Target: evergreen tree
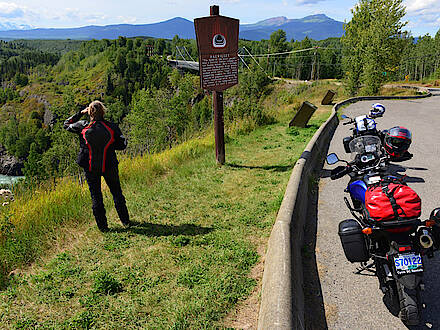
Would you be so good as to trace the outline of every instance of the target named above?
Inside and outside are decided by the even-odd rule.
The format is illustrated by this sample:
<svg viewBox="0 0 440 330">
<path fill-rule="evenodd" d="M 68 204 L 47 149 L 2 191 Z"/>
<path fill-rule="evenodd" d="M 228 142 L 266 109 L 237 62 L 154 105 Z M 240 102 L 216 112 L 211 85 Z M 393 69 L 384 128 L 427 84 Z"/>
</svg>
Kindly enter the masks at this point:
<svg viewBox="0 0 440 330">
<path fill-rule="evenodd" d="M 36 179 L 38 182 L 46 178 L 46 173 L 45 168 L 42 163 L 42 157 L 41 153 L 38 149 L 37 143 L 32 143 L 30 149 L 29 155 L 24 165 L 23 173 L 27 178 L 32 179 Z"/>
<path fill-rule="evenodd" d="M 402 29 L 407 23 L 401 21 L 405 14 L 405 10 L 402 4 L 402 0 L 360 0 L 358 4 L 352 10 L 353 17 L 351 21 L 345 25 L 345 35 L 342 39 L 344 50 L 344 66 L 346 73 L 346 86 L 351 95 L 357 94 L 362 84 L 365 84 L 365 91 L 369 94 L 376 94 L 385 80 L 388 70 L 395 68 L 399 64 L 401 55 L 404 45 L 402 41 L 404 35 Z"/>
<path fill-rule="evenodd" d="M 436 34 L 434 44 L 435 42 L 435 78 L 440 78 L 440 29 Z"/>
<path fill-rule="evenodd" d="M 284 30 L 279 29 L 271 34 L 269 41 L 269 53 L 278 53 L 287 52 L 289 44 L 287 43 L 286 34 Z M 268 71 L 274 76 L 280 76 L 283 71 L 283 67 L 285 64 L 285 58 L 279 57 L 275 57 L 275 59 L 271 61 L 271 66 Z"/>
</svg>

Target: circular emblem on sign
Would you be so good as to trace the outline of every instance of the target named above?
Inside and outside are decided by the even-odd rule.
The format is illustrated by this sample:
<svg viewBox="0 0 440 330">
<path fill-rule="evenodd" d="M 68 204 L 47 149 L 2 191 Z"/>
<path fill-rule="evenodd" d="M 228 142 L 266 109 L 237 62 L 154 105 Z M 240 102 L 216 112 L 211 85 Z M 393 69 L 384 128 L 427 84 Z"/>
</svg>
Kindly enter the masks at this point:
<svg viewBox="0 0 440 330">
<path fill-rule="evenodd" d="M 226 46 L 226 38 L 222 35 L 220 34 L 216 34 L 213 38 L 213 47 L 216 48 L 222 48 Z"/>
</svg>

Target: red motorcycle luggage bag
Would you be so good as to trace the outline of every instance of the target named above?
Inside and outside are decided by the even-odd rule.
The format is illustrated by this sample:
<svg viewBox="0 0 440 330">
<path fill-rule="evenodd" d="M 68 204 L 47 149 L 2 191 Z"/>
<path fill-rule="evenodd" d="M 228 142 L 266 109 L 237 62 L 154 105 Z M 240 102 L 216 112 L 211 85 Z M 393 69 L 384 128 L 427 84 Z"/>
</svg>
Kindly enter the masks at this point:
<svg viewBox="0 0 440 330">
<path fill-rule="evenodd" d="M 397 183 L 383 183 L 378 186 L 373 186 L 368 189 L 365 196 L 366 207 L 371 218 L 377 221 L 397 220 L 403 218 L 418 218 L 421 214 L 421 200 L 417 193 L 409 187 L 403 184 Z"/>
</svg>

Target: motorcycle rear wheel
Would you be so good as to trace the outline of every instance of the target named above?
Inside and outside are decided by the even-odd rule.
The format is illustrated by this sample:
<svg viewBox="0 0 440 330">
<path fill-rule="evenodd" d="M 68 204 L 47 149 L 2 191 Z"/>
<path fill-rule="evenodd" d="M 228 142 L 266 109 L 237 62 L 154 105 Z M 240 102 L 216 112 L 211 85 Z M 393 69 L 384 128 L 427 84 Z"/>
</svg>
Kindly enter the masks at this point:
<svg viewBox="0 0 440 330">
<path fill-rule="evenodd" d="M 399 316 L 402 321 L 405 325 L 412 326 L 419 325 L 420 321 L 421 299 L 420 298 L 420 286 L 413 290 L 404 287 L 401 283 L 397 282 L 397 289 L 400 305 L 400 311 Z"/>
<path fill-rule="evenodd" d="M 387 288 L 385 292 L 383 300 L 387 308 L 394 316 L 398 316 L 400 313 L 400 303 L 395 281 L 391 281 L 387 283 Z"/>
</svg>

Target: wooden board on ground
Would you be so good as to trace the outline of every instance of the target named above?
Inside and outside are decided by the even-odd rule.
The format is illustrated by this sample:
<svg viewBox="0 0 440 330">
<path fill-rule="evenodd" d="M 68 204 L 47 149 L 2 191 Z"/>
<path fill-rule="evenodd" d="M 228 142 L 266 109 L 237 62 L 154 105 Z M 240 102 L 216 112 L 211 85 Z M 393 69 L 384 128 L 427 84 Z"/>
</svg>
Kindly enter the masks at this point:
<svg viewBox="0 0 440 330">
<path fill-rule="evenodd" d="M 331 105 L 333 101 L 334 97 L 336 94 L 336 92 L 332 90 L 328 90 L 321 103 L 323 105 Z"/>
<path fill-rule="evenodd" d="M 295 116 L 289 124 L 289 127 L 295 126 L 298 127 L 305 127 L 315 111 L 317 110 L 317 107 L 309 102 L 305 101 L 301 106 L 297 112 Z"/>
</svg>

